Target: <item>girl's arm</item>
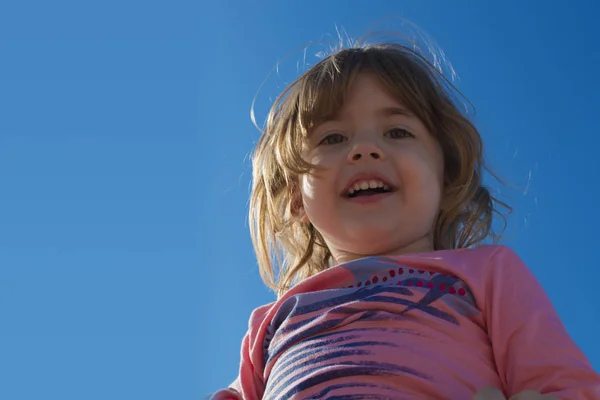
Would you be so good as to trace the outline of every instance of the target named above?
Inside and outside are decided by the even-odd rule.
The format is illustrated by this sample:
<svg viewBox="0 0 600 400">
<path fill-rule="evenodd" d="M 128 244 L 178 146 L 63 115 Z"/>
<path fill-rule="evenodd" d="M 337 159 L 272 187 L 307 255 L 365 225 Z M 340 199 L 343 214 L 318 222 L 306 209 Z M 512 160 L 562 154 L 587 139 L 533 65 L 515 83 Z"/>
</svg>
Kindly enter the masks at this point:
<svg viewBox="0 0 600 400">
<path fill-rule="evenodd" d="M 211 400 L 260 400 L 264 392 L 264 382 L 262 379 L 262 372 L 264 367 L 262 365 L 263 354 L 261 350 L 263 341 L 261 333 L 264 330 L 262 326 L 268 313 L 271 309 L 272 304 L 267 304 L 254 310 L 249 321 L 249 329 L 242 341 L 240 358 L 241 358 L 239 374 L 236 380 L 231 384 L 229 388 L 216 392 L 211 398 Z"/>
<path fill-rule="evenodd" d="M 249 333 L 245 335 L 245 336 L 242 342 L 240 374 L 234 382 L 226 389 L 220 390 L 212 395 L 211 400 L 259 400 L 261 396 L 259 389 L 260 385 L 254 377 L 251 358 L 249 354 Z"/>
<path fill-rule="evenodd" d="M 552 394 L 564 400 L 600 399 L 600 376 L 595 372 L 582 352 L 569 336 L 544 290 L 519 257 L 507 247 L 501 246 L 492 255 L 484 289 L 486 298 L 484 307 L 488 332 L 492 345 L 497 367 L 506 392 L 509 397 L 526 390 L 536 390 L 544 394 Z"/>
</svg>

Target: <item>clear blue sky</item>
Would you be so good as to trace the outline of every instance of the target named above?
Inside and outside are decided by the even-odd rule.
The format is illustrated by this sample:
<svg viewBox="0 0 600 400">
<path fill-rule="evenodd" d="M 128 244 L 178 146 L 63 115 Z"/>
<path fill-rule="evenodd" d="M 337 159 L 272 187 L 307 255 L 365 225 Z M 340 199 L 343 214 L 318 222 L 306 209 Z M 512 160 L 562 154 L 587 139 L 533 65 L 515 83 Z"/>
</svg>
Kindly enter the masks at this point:
<svg viewBox="0 0 600 400">
<path fill-rule="evenodd" d="M 258 134 L 249 119 L 250 104 L 260 84 L 279 59 L 305 43 L 335 34 L 336 24 L 354 38 L 368 32 L 370 25 L 392 15 L 402 14 L 436 38 L 459 74 L 458 86 L 477 107 L 476 122 L 486 142 L 488 156 L 496 172 L 521 189 L 504 190 L 514 208 L 505 242 L 516 249 L 548 291 L 569 332 L 586 353 L 596 369 L 600 369 L 600 322 L 598 236 L 600 89 L 599 7 L 592 1 L 296 1 L 235 1 L 3 2 L 0 6 L 0 398 L 9 400 L 40 399 L 196 399 L 228 384 L 237 375 L 239 347 L 251 310 L 275 298 L 260 282 L 246 223 L 250 176 L 248 155 Z M 288 62 L 258 97 L 257 113 L 262 122 L 270 100 L 295 73 L 297 57 Z"/>
</svg>

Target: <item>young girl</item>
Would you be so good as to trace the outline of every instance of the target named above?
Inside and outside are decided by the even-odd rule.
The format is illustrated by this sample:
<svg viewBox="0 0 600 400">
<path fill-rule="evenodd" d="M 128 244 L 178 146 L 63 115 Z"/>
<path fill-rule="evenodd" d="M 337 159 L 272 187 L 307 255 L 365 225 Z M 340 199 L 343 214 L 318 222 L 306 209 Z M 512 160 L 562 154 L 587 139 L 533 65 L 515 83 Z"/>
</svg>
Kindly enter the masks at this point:
<svg viewBox="0 0 600 400">
<path fill-rule="evenodd" d="M 482 185 L 483 154 L 480 134 L 454 103 L 449 83 L 418 53 L 404 46 L 383 44 L 344 49 L 322 60 L 286 89 L 271 110 L 266 127 L 254 153 L 251 228 L 261 273 L 266 283 L 278 292 L 278 300 L 253 311 L 242 346 L 239 376 L 229 388 L 215 393 L 213 399 L 471 399 L 483 387 L 477 399 L 510 397 L 529 389 L 563 399 L 600 399 L 600 379 L 565 330 L 544 291 L 528 269 L 514 252 L 504 246 L 478 245 L 492 233 L 492 216 L 499 204 Z M 522 398 L 547 398 L 527 392 Z"/>
</svg>

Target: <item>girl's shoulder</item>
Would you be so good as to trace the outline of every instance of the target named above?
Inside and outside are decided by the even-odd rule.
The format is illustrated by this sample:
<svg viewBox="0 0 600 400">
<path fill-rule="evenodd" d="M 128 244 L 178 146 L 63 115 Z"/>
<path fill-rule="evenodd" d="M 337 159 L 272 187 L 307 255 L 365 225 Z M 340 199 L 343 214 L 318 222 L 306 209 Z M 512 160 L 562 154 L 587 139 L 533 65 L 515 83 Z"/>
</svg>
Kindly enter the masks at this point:
<svg viewBox="0 0 600 400">
<path fill-rule="evenodd" d="M 483 244 L 473 247 L 445 250 L 439 250 L 429 254 L 435 254 L 439 257 L 446 258 L 458 258 L 467 260 L 471 259 L 481 261 L 487 261 L 499 255 L 506 254 L 515 254 L 515 252 L 509 247 L 505 245 L 499 245 Z"/>
<path fill-rule="evenodd" d="M 441 263 L 456 268 L 465 272 L 490 273 L 497 268 L 507 265 L 514 267 L 518 267 L 523 266 L 523 262 L 513 249 L 505 245 L 480 245 L 476 247 L 436 251 L 424 257 L 433 260 L 437 260 Z"/>
<path fill-rule="evenodd" d="M 459 249 L 441 250 L 426 253 L 403 255 L 393 257 L 394 262 L 411 267 L 420 268 L 433 274 L 457 278 L 466 285 L 476 298 L 481 299 L 485 297 L 491 286 L 505 286 L 515 279 L 522 279 L 530 280 L 531 272 L 516 253 L 510 247 L 503 245 L 480 245 L 476 247 Z"/>
<path fill-rule="evenodd" d="M 390 257 L 397 262 L 402 263 L 406 263 L 415 265 L 420 264 L 436 269 L 442 269 L 449 273 L 455 272 L 459 274 L 465 274 L 469 275 L 474 274 L 478 275 L 491 272 L 493 269 L 506 263 L 515 264 L 515 261 L 522 263 L 519 257 L 511 248 L 504 245 L 480 245 L 476 247 L 444 250 L 439 250 L 426 253 L 419 253 L 395 256 Z"/>
</svg>

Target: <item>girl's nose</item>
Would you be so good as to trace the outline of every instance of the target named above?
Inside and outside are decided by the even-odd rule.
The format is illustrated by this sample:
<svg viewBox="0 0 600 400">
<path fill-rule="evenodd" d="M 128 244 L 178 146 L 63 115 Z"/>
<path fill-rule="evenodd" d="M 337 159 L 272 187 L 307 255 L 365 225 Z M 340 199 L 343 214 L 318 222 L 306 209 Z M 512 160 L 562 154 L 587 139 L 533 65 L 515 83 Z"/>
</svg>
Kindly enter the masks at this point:
<svg viewBox="0 0 600 400">
<path fill-rule="evenodd" d="M 362 160 L 368 159 L 375 160 L 380 160 L 384 158 L 384 154 L 380 147 L 370 143 L 362 143 L 356 145 L 349 153 L 348 157 L 348 161 L 352 162 L 356 162 Z"/>
</svg>

